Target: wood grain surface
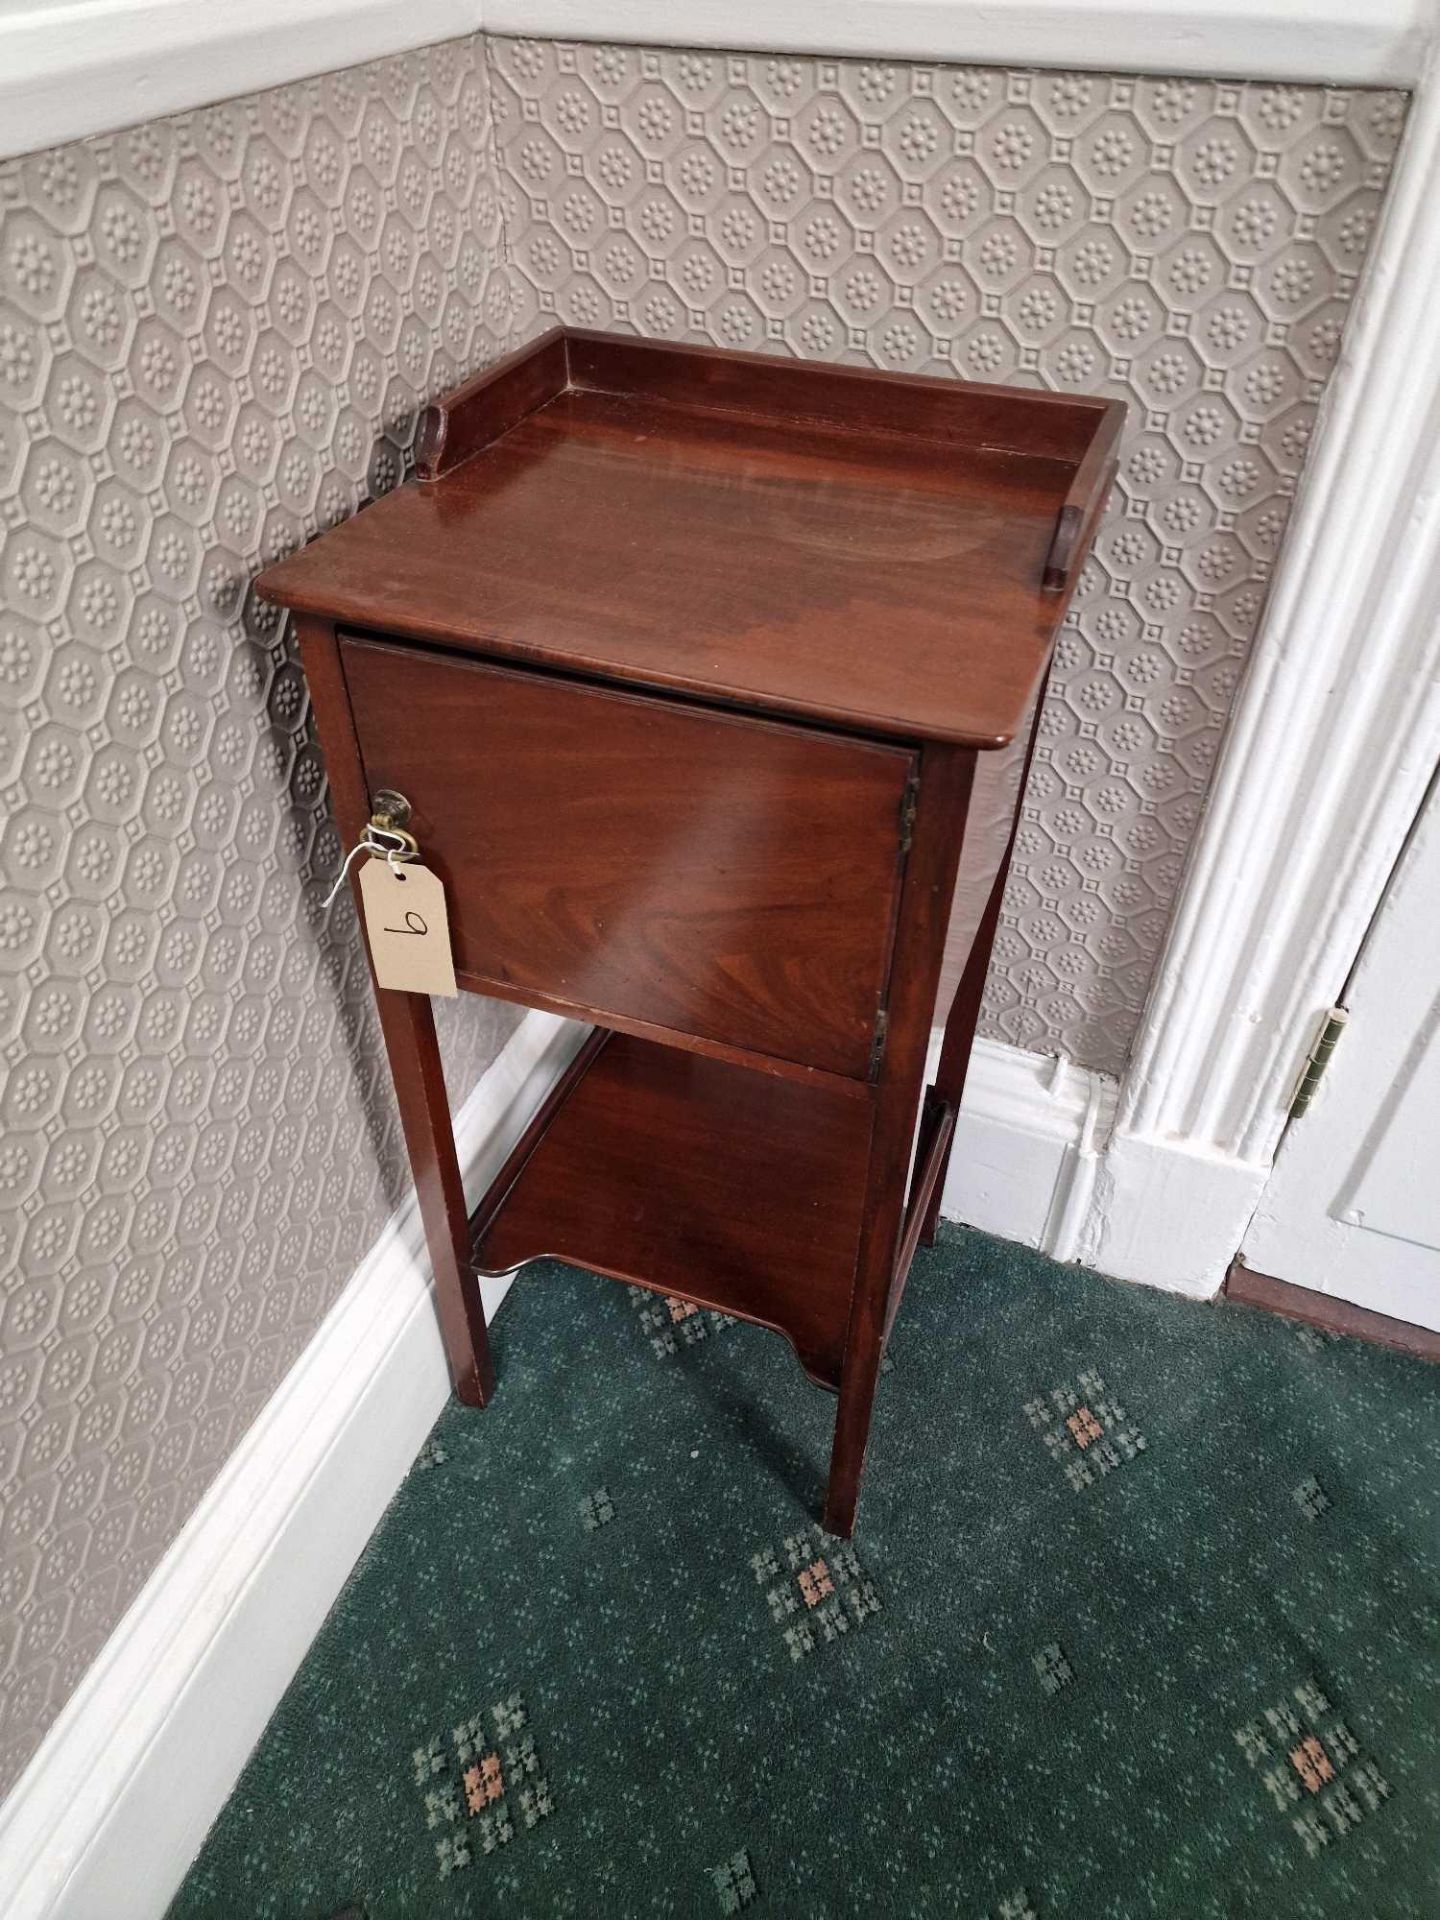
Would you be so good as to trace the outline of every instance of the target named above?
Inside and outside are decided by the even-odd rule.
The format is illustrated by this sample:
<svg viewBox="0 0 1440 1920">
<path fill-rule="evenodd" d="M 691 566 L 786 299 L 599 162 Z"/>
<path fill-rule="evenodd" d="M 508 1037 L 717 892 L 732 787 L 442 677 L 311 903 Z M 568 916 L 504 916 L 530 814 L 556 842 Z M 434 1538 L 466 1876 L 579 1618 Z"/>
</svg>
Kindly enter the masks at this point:
<svg viewBox="0 0 1440 1920">
<path fill-rule="evenodd" d="M 341 653 L 369 788 L 396 788 L 408 798 L 424 862 L 444 880 L 456 967 L 476 986 L 492 982 L 509 996 L 542 995 L 602 1023 L 615 1014 L 858 1079 L 868 1075 L 877 1013 L 885 998 L 899 879 L 902 808 L 915 756 L 899 749 L 389 646 L 344 639 Z"/>
<path fill-rule="evenodd" d="M 476 1256 L 484 1272 L 499 1272 L 547 1254 L 775 1328 L 792 1341 L 807 1372 L 831 1389 L 839 1385 L 864 1202 L 872 1107 L 627 1036 L 614 1035 L 596 1050 L 509 1184 L 492 1222 L 477 1233 Z"/>
<path fill-rule="evenodd" d="M 426 456 L 441 478 L 397 490 L 262 576 L 260 592 L 285 604 L 499 658 L 528 661 L 888 736 L 994 748 L 1015 734 L 1041 676 L 1067 594 L 1045 590 L 1046 571 L 1072 585 L 1082 551 L 1072 534 L 1086 510 L 1075 483 L 1083 472 L 1096 495 L 1108 482 L 1089 441 L 1114 429 L 1110 406 L 969 383 L 902 380 L 786 361 L 616 343 L 603 360 L 618 391 L 570 384 L 543 398 L 561 360 L 553 337 L 477 383 L 489 410 L 440 412 L 429 427 Z M 446 468 L 442 455 L 453 444 L 469 454 Z M 716 403 L 738 383 L 737 403 Z"/>
</svg>

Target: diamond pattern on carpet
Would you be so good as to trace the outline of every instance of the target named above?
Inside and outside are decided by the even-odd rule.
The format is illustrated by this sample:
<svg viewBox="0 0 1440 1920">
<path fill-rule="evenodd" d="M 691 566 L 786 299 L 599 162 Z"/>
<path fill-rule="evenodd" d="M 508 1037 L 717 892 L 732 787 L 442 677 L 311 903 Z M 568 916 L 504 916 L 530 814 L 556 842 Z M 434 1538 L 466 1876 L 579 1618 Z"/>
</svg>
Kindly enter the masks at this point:
<svg viewBox="0 0 1440 1920">
<path fill-rule="evenodd" d="M 833 1408 L 774 1336 L 737 1323 L 721 1339 L 663 1341 L 627 1289 L 548 1262 L 523 1274 L 496 1325 L 500 1392 L 484 1414 L 449 1405 L 288 1692 L 172 1908 L 172 1920 L 424 1916 L 974 1916 L 974 1920 L 1226 1920 L 1252 1915 L 1429 1920 L 1440 1910 L 1440 1634 L 1440 1396 L 1425 1364 L 1224 1304 L 1212 1307 L 1109 1281 L 963 1229 L 918 1258 L 883 1380 L 857 1538 L 837 1543 L 816 1528 Z"/>
</svg>

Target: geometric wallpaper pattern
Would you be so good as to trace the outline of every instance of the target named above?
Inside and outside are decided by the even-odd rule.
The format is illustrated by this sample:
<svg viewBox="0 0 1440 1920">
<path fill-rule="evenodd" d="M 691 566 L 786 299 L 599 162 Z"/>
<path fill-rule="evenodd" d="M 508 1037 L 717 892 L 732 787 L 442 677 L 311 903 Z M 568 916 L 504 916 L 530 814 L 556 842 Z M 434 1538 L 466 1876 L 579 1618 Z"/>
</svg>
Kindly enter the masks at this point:
<svg viewBox="0 0 1440 1920">
<path fill-rule="evenodd" d="M 504 346 L 511 319 L 502 275 L 485 69 L 476 42 L 463 42 L 11 163 L 0 169 L 0 805 L 0 1068 L 0 1786 L 2 1790 L 376 1235 L 400 1193 L 402 1154 L 349 890 L 327 915 L 320 907 L 338 858 L 301 675 L 277 621 L 246 590 L 258 567 L 398 479 L 417 406 Z M 441 1011 L 454 1093 L 467 1091 L 517 1016 L 470 997 Z"/>
<path fill-rule="evenodd" d="M 477 36 L 0 165 L 0 1792 L 6 1787 L 259 1408 L 294 1361 L 403 1190 L 401 1147 L 349 896 L 321 906 L 339 859 L 303 683 L 282 624 L 248 590 L 257 569 L 401 479 L 422 402 L 556 318 L 668 337 L 1121 395 L 1133 406 L 1119 488 L 1063 639 L 985 1011 L 989 1033 L 1115 1070 L 1133 1030 L 1401 126 L 1402 95 L 485 41 Z M 515 1023 L 515 1010 L 470 998 L 438 1008 L 452 1097 L 463 1096 Z"/>
<path fill-rule="evenodd" d="M 553 320 L 920 373 L 1008 381 L 1123 398 L 1130 407 L 1118 485 L 1059 651 L 986 1000 L 983 1030 L 996 1038 L 1118 1073 L 1135 1029 L 1184 863 L 1403 123 L 1406 96 L 1391 92 L 490 40 L 510 259 L 524 287 L 526 330 Z"/>
</svg>

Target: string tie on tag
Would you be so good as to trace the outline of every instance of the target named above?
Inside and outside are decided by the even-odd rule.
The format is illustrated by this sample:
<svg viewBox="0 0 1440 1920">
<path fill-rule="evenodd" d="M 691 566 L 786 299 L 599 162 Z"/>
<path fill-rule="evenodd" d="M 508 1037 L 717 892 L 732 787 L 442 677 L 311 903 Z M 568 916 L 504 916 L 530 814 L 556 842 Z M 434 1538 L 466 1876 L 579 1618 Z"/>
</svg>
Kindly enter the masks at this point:
<svg viewBox="0 0 1440 1920">
<path fill-rule="evenodd" d="M 323 903 L 323 908 L 328 908 L 346 883 L 351 866 L 364 853 L 386 860 L 394 874 L 398 875 L 402 864 L 415 857 L 417 849 L 415 840 L 409 833 L 379 826 L 373 821 L 368 824 L 359 840 L 346 856 L 339 874 Z"/>
</svg>

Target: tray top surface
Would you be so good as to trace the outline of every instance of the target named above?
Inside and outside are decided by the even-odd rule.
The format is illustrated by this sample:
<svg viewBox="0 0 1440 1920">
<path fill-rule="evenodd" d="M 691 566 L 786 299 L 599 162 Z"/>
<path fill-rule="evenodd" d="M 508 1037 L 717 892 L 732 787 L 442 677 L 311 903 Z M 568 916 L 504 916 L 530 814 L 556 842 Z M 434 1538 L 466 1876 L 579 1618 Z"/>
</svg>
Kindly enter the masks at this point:
<svg viewBox="0 0 1440 1920">
<path fill-rule="evenodd" d="M 436 480 L 400 487 L 267 573 L 259 584 L 268 598 L 339 621 L 395 631 L 492 658 L 524 660 L 626 684 L 663 688 L 872 733 L 994 747 L 1013 737 L 1029 705 L 1066 598 L 1040 587 L 1046 556 L 1075 462 L 933 438 L 569 386 Z"/>
</svg>

